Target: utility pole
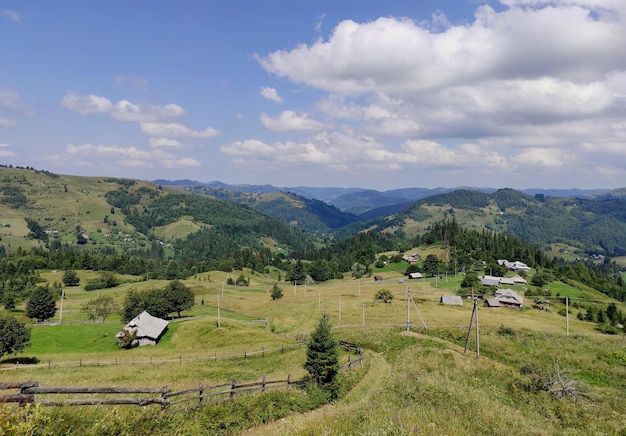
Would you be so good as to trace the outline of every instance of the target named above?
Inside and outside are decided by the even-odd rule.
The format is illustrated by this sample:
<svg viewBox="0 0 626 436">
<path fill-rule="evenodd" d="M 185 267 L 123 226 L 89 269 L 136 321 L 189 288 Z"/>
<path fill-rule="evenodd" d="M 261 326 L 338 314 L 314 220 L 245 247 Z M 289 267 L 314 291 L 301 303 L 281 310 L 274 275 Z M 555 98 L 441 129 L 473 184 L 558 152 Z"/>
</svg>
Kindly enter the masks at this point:
<svg viewBox="0 0 626 436">
<path fill-rule="evenodd" d="M 62 293 L 60 307 L 59 324 L 63 323 L 62 322 L 62 314 L 63 308 L 64 292 L 64 288 L 62 288 Z"/>
<path fill-rule="evenodd" d="M 220 307 L 220 297 L 221 296 L 217 295 L 217 299 L 218 307 L 217 306 L 218 312 L 218 330 L 221 329 L 221 324 Z"/>
<path fill-rule="evenodd" d="M 338 320 L 341 321 L 341 309 L 342 301 L 342 297 L 340 294 L 339 299 L 339 309 Z"/>
<path fill-rule="evenodd" d="M 407 311 L 406 330 L 407 332 L 410 331 L 410 290 L 407 286 L 407 291 L 406 289 L 407 295 Z"/>
<path fill-rule="evenodd" d="M 566 336 L 569 336 L 569 299 L 566 295 L 565 299 L 566 307 Z"/>
</svg>

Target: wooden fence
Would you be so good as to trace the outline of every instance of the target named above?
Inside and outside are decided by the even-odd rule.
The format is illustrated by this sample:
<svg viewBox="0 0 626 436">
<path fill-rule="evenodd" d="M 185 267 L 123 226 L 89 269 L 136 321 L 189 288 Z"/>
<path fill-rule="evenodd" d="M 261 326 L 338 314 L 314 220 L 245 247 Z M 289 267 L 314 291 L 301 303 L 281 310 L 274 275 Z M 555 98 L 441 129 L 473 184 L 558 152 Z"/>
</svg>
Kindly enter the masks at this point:
<svg viewBox="0 0 626 436">
<path fill-rule="evenodd" d="M 245 358 L 253 356 L 260 356 L 264 357 L 266 353 L 279 352 L 283 352 L 289 349 L 300 348 L 306 344 L 302 342 L 295 344 L 289 344 L 271 348 L 251 351 L 244 351 L 243 353 L 235 354 L 217 355 L 219 354 L 207 355 L 185 356 L 181 355 L 167 359 L 154 359 L 153 357 L 138 359 L 126 360 L 122 359 L 106 360 L 95 359 L 97 360 L 82 359 L 74 362 L 53 362 L 51 359 L 44 363 L 30 364 L 16 361 L 14 365 L 2 367 L 0 371 L 5 371 L 38 368 L 46 368 L 66 366 L 79 366 L 134 365 L 146 364 L 169 363 L 182 363 L 216 360 L 220 359 Z"/>
<path fill-rule="evenodd" d="M 160 405 L 162 409 L 172 406 L 178 406 L 177 409 L 188 409 L 232 399 L 237 394 L 257 392 L 263 392 L 270 389 L 283 388 L 302 385 L 303 380 L 292 381 L 290 374 L 286 379 L 272 380 L 267 380 L 265 374 L 260 381 L 253 382 L 239 383 L 234 379 L 230 382 L 213 385 L 200 385 L 196 388 L 173 392 L 168 387 L 158 388 L 83 387 L 40 387 L 38 382 L 0 382 L 0 390 L 19 390 L 16 394 L 0 395 L 0 403 L 17 403 L 21 406 L 35 403 L 43 406 L 116 405 L 136 405 L 140 406 L 155 405 Z M 363 365 L 363 352 L 358 345 L 339 340 L 339 346 L 360 356 L 353 361 L 348 355 L 348 362 L 340 367 L 351 369 L 354 365 Z M 61 400 L 50 397 L 63 396 Z M 111 398 L 110 395 L 125 395 Z"/>
</svg>

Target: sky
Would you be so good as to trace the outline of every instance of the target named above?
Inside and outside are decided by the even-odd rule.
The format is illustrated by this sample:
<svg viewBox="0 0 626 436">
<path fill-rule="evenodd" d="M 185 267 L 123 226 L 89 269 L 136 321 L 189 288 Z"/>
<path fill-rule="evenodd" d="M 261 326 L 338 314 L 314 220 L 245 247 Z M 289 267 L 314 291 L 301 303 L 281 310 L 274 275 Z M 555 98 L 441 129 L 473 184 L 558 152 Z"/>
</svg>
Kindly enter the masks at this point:
<svg viewBox="0 0 626 436">
<path fill-rule="evenodd" d="M 59 174 L 177 180 L 218 181 L 233 184 L 269 184 L 277 186 L 354 187 L 382 190 L 413 187 L 571 188 L 588 189 L 626 187 L 626 0 L 377 0 L 307 1 L 177 0 L 98 1 L 0 0 L 0 164 L 44 169 Z"/>
</svg>

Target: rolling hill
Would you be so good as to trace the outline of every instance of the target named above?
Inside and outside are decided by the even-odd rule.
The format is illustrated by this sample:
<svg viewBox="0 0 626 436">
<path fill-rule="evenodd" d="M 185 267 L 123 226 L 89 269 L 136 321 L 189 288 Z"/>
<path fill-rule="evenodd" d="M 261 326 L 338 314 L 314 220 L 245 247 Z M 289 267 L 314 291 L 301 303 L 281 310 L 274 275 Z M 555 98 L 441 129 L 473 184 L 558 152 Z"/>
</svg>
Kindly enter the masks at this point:
<svg viewBox="0 0 626 436">
<path fill-rule="evenodd" d="M 200 258 L 208 255 L 217 257 L 245 246 L 255 248 L 265 246 L 274 249 L 298 249 L 305 244 L 313 245 L 316 239 L 310 234 L 306 234 L 294 227 L 260 213 L 246 206 L 181 192 L 177 189 L 136 180 L 101 177 L 87 177 L 60 175 L 31 169 L 0 167 L 0 239 L 5 250 L 26 249 L 37 247 L 59 247 L 65 244 L 113 249 L 117 251 L 145 249 L 158 240 L 169 250 L 191 250 Z M 189 248 L 206 237 L 212 242 L 204 247 L 205 253 L 200 257 L 197 247 Z"/>
</svg>

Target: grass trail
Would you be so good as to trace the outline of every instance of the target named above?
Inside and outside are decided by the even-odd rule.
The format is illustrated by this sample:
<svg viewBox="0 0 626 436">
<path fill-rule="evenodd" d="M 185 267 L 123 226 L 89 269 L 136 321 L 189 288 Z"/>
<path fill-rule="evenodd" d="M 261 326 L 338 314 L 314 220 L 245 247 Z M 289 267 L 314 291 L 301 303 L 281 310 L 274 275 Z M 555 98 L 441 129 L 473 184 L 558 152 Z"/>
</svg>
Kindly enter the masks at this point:
<svg viewBox="0 0 626 436">
<path fill-rule="evenodd" d="M 343 398 L 335 404 L 330 404 L 306 413 L 292 415 L 265 425 L 252 428 L 242 433 L 242 435 L 264 435 L 273 436 L 277 435 L 318 434 L 324 434 L 325 423 L 336 420 L 340 420 L 344 416 L 348 415 L 354 410 L 371 407 L 376 395 L 391 372 L 391 367 L 382 354 L 366 351 L 364 356 L 368 370 L 364 378 Z"/>
</svg>

